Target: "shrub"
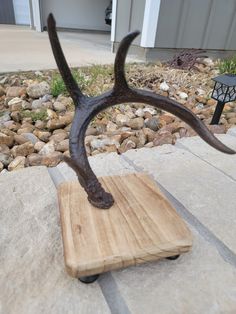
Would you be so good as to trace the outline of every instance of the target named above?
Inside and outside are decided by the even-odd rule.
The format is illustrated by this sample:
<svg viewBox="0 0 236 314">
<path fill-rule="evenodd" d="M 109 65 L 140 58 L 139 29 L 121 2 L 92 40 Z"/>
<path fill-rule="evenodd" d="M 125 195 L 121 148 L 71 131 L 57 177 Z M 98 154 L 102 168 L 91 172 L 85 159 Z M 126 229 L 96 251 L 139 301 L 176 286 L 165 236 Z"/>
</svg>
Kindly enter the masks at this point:
<svg viewBox="0 0 236 314">
<path fill-rule="evenodd" d="M 236 74 L 236 55 L 233 56 L 233 57 L 223 60 L 219 61 L 218 68 L 219 66 L 219 70 L 221 74 L 225 73 Z"/>
</svg>

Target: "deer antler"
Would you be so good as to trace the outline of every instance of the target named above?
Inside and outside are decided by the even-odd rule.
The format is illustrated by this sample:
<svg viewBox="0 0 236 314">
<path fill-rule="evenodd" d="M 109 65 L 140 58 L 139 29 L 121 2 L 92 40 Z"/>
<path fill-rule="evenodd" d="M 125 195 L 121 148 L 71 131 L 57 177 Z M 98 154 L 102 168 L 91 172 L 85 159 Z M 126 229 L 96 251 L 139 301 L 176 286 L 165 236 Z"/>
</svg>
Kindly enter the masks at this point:
<svg viewBox="0 0 236 314">
<path fill-rule="evenodd" d="M 70 152 L 71 158 L 65 157 L 65 161 L 74 169 L 78 177 L 80 183 L 88 194 L 88 200 L 95 206 L 99 208 L 110 208 L 114 201 L 113 196 L 104 190 L 90 166 L 87 157 L 84 143 L 85 133 L 90 121 L 101 111 L 107 108 L 118 104 L 132 102 L 145 103 L 169 112 L 175 115 L 191 126 L 203 140 L 213 147 L 222 152 L 229 154 L 236 153 L 219 141 L 207 128 L 200 119 L 189 110 L 179 103 L 166 97 L 148 91 L 136 89 L 129 87 L 125 77 L 125 73 L 124 69 L 126 56 L 131 43 L 139 34 L 139 30 L 129 34 L 121 41 L 116 56 L 114 69 L 115 75 L 115 81 L 113 89 L 97 97 L 88 97 L 82 94 L 70 71 L 59 42 L 56 31 L 56 24 L 53 16 L 51 13 L 48 18 L 48 29 L 49 37 L 55 59 L 57 63 L 60 72 L 68 90 L 75 104 L 75 113 L 70 133 Z"/>
</svg>

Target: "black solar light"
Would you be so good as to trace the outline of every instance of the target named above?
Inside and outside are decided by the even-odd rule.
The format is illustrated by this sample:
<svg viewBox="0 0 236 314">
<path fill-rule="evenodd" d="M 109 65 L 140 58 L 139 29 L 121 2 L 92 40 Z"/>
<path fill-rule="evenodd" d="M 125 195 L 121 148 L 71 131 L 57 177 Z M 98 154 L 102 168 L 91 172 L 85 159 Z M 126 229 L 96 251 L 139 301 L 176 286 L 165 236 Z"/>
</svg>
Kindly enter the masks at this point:
<svg viewBox="0 0 236 314">
<path fill-rule="evenodd" d="M 211 96 L 212 98 L 218 101 L 217 104 L 211 123 L 212 125 L 214 124 L 218 124 L 221 115 L 224 107 L 225 103 L 235 101 L 236 99 L 236 74 L 223 74 L 225 75 L 221 75 L 214 78 L 213 79 L 215 82 L 214 88 Z"/>
</svg>

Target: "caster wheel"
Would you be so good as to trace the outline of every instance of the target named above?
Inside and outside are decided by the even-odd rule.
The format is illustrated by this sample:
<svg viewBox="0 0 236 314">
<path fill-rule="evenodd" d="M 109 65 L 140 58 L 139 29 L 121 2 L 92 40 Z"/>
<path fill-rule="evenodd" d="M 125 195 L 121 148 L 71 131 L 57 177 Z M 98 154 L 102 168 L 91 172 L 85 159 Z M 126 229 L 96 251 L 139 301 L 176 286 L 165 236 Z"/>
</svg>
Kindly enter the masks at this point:
<svg viewBox="0 0 236 314">
<path fill-rule="evenodd" d="M 86 276 L 78 278 L 82 283 L 89 284 L 94 282 L 98 279 L 99 275 L 93 275 L 89 276 Z"/>
<path fill-rule="evenodd" d="M 174 260 L 178 259 L 180 255 L 174 255 L 176 256 L 172 256 L 165 258 L 169 260 Z"/>
</svg>

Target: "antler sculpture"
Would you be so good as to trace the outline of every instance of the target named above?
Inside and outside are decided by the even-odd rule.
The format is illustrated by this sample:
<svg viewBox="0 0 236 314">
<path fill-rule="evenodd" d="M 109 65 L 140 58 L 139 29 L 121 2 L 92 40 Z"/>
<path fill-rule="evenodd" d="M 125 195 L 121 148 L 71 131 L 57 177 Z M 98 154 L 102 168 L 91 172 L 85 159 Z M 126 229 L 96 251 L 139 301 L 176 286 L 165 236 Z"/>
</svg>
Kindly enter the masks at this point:
<svg viewBox="0 0 236 314">
<path fill-rule="evenodd" d="M 100 96 L 94 97 L 89 97 L 83 94 L 73 77 L 67 63 L 60 45 L 56 30 L 56 23 L 51 13 L 48 18 L 48 32 L 51 45 L 56 62 L 67 89 L 73 100 L 75 105 L 75 113 L 70 133 L 70 153 L 71 157 L 64 157 L 64 159 L 75 171 L 78 177 L 79 182 L 85 190 L 88 196 L 88 200 L 95 206 L 99 208 L 110 208 L 114 202 L 112 195 L 104 190 L 90 166 L 87 158 L 84 141 L 85 133 L 90 121 L 101 111 L 109 107 L 122 103 L 134 102 L 139 103 L 146 103 L 155 107 L 159 108 L 177 116 L 193 128 L 201 138 L 213 147 L 222 152 L 229 154 L 236 153 L 219 141 L 207 128 L 197 116 L 196 116 L 188 109 L 176 101 L 148 91 L 136 89 L 129 87 L 125 77 L 124 69 L 126 56 L 131 43 L 139 34 L 139 30 L 129 34 L 121 41 L 116 55 L 114 69 L 115 80 L 113 88 Z"/>
</svg>

